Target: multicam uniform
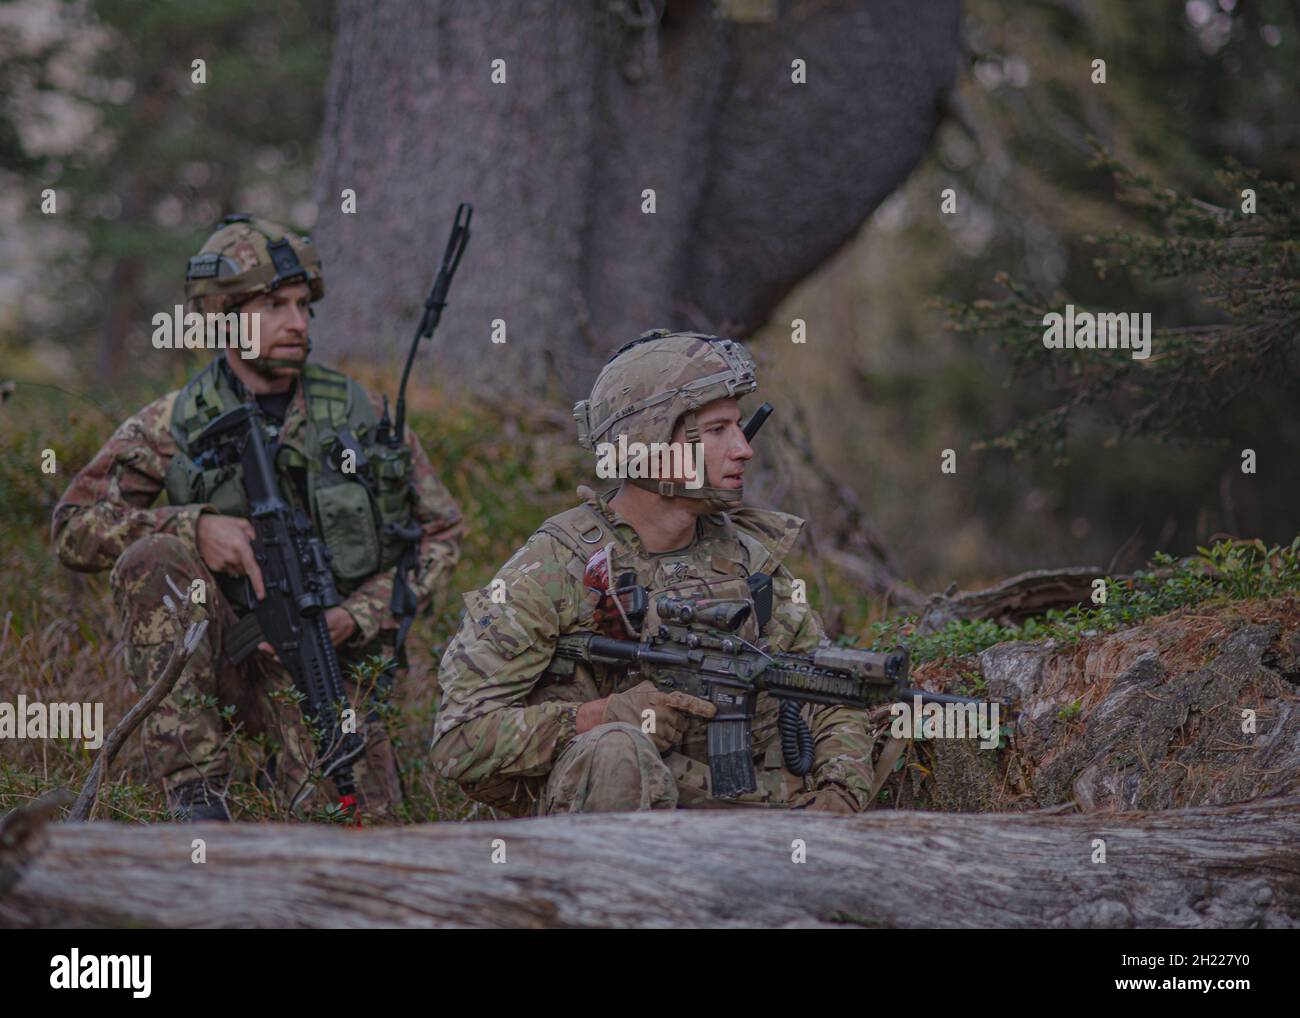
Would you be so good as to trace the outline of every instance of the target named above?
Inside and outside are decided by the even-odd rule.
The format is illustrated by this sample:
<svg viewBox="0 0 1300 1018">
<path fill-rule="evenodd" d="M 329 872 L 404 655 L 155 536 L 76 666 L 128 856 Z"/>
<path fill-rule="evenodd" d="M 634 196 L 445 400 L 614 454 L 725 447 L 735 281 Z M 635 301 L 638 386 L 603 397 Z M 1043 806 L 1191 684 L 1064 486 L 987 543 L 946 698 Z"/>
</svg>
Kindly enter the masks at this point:
<svg viewBox="0 0 1300 1018">
<path fill-rule="evenodd" d="M 800 778 L 783 767 L 775 699 L 760 693 L 752 729 L 758 791 L 726 802 L 710 797 L 706 721 L 689 717 L 681 741 L 663 756 L 638 726 L 614 722 L 576 734 L 579 705 L 631 689 L 646 679 L 633 669 L 552 661 L 558 637 L 571 632 L 604 632 L 609 604 L 584 579 L 590 559 L 603 553 L 609 577 L 631 574 L 647 589 L 650 608 L 644 628 L 655 629 L 655 600 L 663 592 L 704 599 L 751 599 L 747 576 L 761 572 L 773 576 L 773 612 L 760 634 L 752 611 L 740 635 L 779 651 L 806 652 L 825 641 L 820 619 L 807 604 L 794 601 L 792 576 L 782 563 L 802 530 L 803 520 L 778 512 L 739 507 L 698 517 L 694 542 L 677 552 L 646 552 L 634 527 L 588 488 L 578 489 L 585 503 L 545 522 L 484 589 L 465 594 L 466 614 L 439 667 L 440 702 L 432 750 L 435 767 L 477 799 L 514 815 L 648 808 L 742 805 L 787 806 L 804 791 L 835 787 L 858 811 L 869 807 L 872 785 L 872 741 L 863 711 L 845 707 L 804 707 L 817 746 L 813 772 Z M 620 386 L 624 401 L 641 400 L 662 415 L 656 426 L 671 427 L 677 415 L 656 389 L 698 376 L 703 369 L 689 364 L 701 351 L 679 336 L 669 336 L 679 361 L 661 351 L 645 351 L 650 380 L 642 387 Z M 704 405 L 715 391 L 697 391 L 694 406 Z"/>
<path fill-rule="evenodd" d="M 782 562 L 799 535 L 804 521 L 786 514 L 749 508 L 700 518 L 694 543 L 679 552 L 646 553 L 635 530 L 599 497 L 582 488 L 585 504 L 547 521 L 503 567 L 489 587 L 465 594 L 466 615 L 439 668 L 440 702 L 433 746 L 435 766 L 477 799 L 514 814 L 598 810 L 608 803 L 640 801 L 645 808 L 745 805 L 785 806 L 802 791 L 832 783 L 845 788 L 861 810 L 867 808 L 872 780 L 871 745 L 863 711 L 845 707 L 804 708 L 817 744 L 813 773 L 801 778 L 784 769 L 777 730 L 777 701 L 760 693 L 752 731 L 759 790 L 727 802 L 710 798 L 705 721 L 691 717 L 679 747 L 662 757 L 638 727 L 607 723 L 576 736 L 578 705 L 630 689 L 645 678 L 630 670 L 578 664 L 570 676 L 547 672 L 558 636 L 598 628 L 600 594 L 582 583 L 589 553 L 614 543 L 610 575 L 632 572 L 648 590 L 651 606 L 660 592 L 699 598 L 749 598 L 746 576 L 759 571 L 773 575 L 773 615 L 761 635 L 771 650 L 803 653 L 825 641 L 817 612 L 793 600 L 791 575 Z"/>
<path fill-rule="evenodd" d="M 267 655 L 255 654 L 236 668 L 224 653 L 225 639 L 245 609 L 240 580 L 211 573 L 197 551 L 197 524 L 204 511 L 246 517 L 239 481 L 187 471 L 189 458 L 180 454 L 200 422 L 251 397 L 222 360 L 215 360 L 183 389 L 161 397 L 124 422 L 67 489 L 54 511 L 51 539 L 62 563 L 75 571 L 94 572 L 112 568 L 110 581 L 121 616 L 129 673 L 143 691 L 159 676 L 174 639 L 174 624 L 163 604 L 168 575 L 183 592 L 197 579 L 205 581 L 207 604 L 194 606 L 195 617 L 209 619 L 208 631 L 173 691 L 144 722 L 143 735 L 151 768 L 168 792 L 193 781 L 231 774 L 228 742 L 233 722 L 247 735 L 284 743 L 260 762 L 281 790 L 299 788 L 316 753 L 297 707 L 273 693 L 294 688 L 288 672 Z M 352 428 L 367 448 L 374 438 L 367 426 L 379 416 L 380 406 L 358 384 L 331 370 L 309 363 L 298 381 L 278 429 L 277 472 L 285 499 L 307 511 L 331 549 L 341 604 L 356 622 L 357 631 L 339 650 L 342 668 L 372 655 L 390 653 L 395 622 L 389 609 L 396 551 L 357 520 L 358 505 L 371 517 L 364 495 L 324 486 L 322 466 L 331 423 Z M 458 559 L 462 515 L 408 428 L 409 468 L 401 451 L 400 481 L 381 488 L 374 516 L 407 516 L 421 527 L 417 565 L 408 581 L 420 604 L 426 604 Z M 396 767 L 383 727 L 360 721 L 367 748 L 353 767 L 363 815 L 384 814 L 401 799 Z M 240 245 L 248 244 L 240 224 L 226 227 Z M 228 723 L 218 711 L 226 704 L 237 708 Z M 152 506 L 166 488 L 173 504 Z M 356 684 L 346 677 L 345 688 L 356 703 Z"/>
</svg>

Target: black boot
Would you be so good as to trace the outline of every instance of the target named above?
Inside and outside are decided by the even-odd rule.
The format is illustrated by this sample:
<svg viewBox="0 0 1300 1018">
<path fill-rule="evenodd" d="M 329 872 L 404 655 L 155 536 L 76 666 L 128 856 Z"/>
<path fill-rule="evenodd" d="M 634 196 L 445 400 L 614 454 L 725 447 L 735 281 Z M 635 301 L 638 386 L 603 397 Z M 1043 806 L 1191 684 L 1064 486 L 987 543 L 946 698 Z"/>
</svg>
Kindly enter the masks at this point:
<svg viewBox="0 0 1300 1018">
<path fill-rule="evenodd" d="M 178 786 L 172 793 L 173 804 L 172 811 L 176 822 L 219 821 L 230 821 L 231 817 L 220 794 L 216 790 L 216 786 L 224 785 L 226 780 L 222 777 L 209 779 L 195 779 Z"/>
</svg>

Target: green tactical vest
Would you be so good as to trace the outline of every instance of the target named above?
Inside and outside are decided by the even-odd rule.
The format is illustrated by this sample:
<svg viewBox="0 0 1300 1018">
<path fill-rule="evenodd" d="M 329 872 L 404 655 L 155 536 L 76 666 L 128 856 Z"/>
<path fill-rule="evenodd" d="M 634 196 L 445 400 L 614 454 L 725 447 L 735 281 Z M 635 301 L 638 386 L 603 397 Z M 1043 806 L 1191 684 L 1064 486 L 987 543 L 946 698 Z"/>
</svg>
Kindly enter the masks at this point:
<svg viewBox="0 0 1300 1018">
<path fill-rule="evenodd" d="M 413 501 L 410 448 L 405 444 L 395 449 L 376 442 L 374 410 L 360 385 L 339 372 L 309 362 L 300 378 L 306 396 L 307 426 L 295 443 L 280 446 L 275 465 L 282 491 L 292 504 L 300 501 L 289 470 L 305 469 L 309 513 L 316 530 L 332 553 L 332 569 L 341 596 L 346 596 L 369 576 L 395 566 L 405 547 L 401 540 L 387 531 L 388 525 L 409 526 Z M 169 428 L 179 450 L 166 471 L 165 488 L 173 505 L 209 503 L 221 514 L 247 518 L 250 513 L 239 464 L 203 470 L 189 456 L 190 445 L 215 417 L 242 404 L 216 359 L 190 381 L 176 399 Z M 373 490 L 358 471 L 345 473 L 331 465 L 339 462 L 340 432 L 351 431 L 369 462 Z M 222 588 L 238 607 L 248 607 L 235 585 L 222 582 Z"/>
</svg>

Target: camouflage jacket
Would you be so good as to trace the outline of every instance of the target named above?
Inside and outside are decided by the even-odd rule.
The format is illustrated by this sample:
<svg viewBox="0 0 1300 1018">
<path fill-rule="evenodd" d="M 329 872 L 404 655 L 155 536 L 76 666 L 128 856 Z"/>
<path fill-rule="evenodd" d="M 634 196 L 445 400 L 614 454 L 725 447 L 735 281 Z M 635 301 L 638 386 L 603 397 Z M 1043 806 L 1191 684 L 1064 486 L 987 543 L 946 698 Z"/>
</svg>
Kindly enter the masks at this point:
<svg viewBox="0 0 1300 1018">
<path fill-rule="evenodd" d="M 77 571 L 94 572 L 110 568 L 131 543 L 154 533 L 173 534 L 196 550 L 196 524 L 202 511 L 216 511 L 208 504 L 152 506 L 163 489 L 167 467 L 178 449 L 169 427 L 179 389 L 151 403 L 124 422 L 70 484 L 54 510 L 51 540 L 62 564 Z M 412 449 L 412 482 L 417 498 L 411 510 L 423 529 L 418 566 L 409 580 L 422 606 L 427 604 L 439 582 L 458 561 L 462 520 L 457 505 L 438 478 L 414 433 L 408 427 L 406 438 Z M 368 577 L 341 602 L 357 623 L 358 631 L 346 645 L 354 650 L 372 641 L 381 631 L 397 627 L 389 612 L 393 575 L 390 569 Z M 300 384 L 285 414 L 279 440 L 301 449 L 308 416 L 303 390 Z M 374 397 L 367 394 L 377 416 L 383 409 Z"/>
<path fill-rule="evenodd" d="M 576 677 L 560 677 L 548 671 L 557 638 L 566 633 L 596 629 L 600 596 L 583 583 L 586 560 L 581 552 L 556 536 L 548 520 L 502 568 L 487 588 L 464 594 L 467 609 L 457 634 L 448 646 L 439 669 L 440 700 L 432 748 L 435 768 L 476 798 L 509 811 L 525 812 L 561 753 L 575 737 L 579 704 L 631 688 L 644 678 L 623 670 L 579 665 Z M 802 653 L 826 642 L 818 614 L 793 597 L 793 577 L 781 562 L 801 532 L 804 521 L 786 514 L 750 508 L 700 518 L 696 540 L 684 551 L 656 554 L 645 552 L 634 528 L 601 498 L 582 488 L 588 506 L 613 529 L 621 546 L 612 573 L 636 572 L 637 581 L 652 591 L 690 590 L 696 595 L 730 597 L 752 571 L 773 575 L 773 613 L 762 635 L 772 649 Z M 839 784 L 865 809 L 870 804 L 872 740 L 862 711 L 844 707 L 805 707 L 816 742 L 816 763 L 809 785 Z M 777 703 L 761 693 L 753 726 L 755 751 L 777 749 Z M 707 764 L 706 722 L 690 718 L 679 752 Z"/>
</svg>

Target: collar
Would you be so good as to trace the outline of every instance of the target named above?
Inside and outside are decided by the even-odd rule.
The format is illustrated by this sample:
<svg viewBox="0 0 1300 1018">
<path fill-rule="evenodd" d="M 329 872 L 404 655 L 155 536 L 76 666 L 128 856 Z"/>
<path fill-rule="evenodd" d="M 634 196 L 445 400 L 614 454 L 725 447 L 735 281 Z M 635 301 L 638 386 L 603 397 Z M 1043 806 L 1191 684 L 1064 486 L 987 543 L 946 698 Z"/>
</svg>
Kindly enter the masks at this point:
<svg viewBox="0 0 1300 1018">
<path fill-rule="evenodd" d="M 702 542 L 712 540 L 730 540 L 735 538 L 735 530 L 726 513 L 716 513 L 697 517 L 695 539 L 686 547 L 672 552 L 652 553 L 645 550 L 639 534 L 633 525 L 610 505 L 609 500 L 618 492 L 616 487 L 600 495 L 586 485 L 578 485 L 577 494 L 587 506 L 607 523 L 628 547 L 643 555 L 663 555 L 682 554 L 693 549 L 697 549 Z"/>
</svg>

